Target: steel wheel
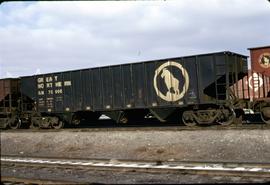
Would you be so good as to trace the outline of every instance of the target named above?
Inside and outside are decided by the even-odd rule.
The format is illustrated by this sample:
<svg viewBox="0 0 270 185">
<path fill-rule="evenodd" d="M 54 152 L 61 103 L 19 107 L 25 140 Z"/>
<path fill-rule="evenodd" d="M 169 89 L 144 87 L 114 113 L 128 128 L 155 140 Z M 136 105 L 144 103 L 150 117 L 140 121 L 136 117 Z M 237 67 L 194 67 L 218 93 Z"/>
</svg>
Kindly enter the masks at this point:
<svg viewBox="0 0 270 185">
<path fill-rule="evenodd" d="M 266 124 L 270 124 L 270 116 L 269 118 L 270 112 L 270 107 L 265 107 L 264 109 L 263 107 L 261 114 L 261 118 Z"/>
<path fill-rule="evenodd" d="M 56 123 L 52 124 L 52 128 L 56 129 L 60 129 L 64 127 L 64 122 L 60 120 L 59 119 L 58 123 Z"/>
<path fill-rule="evenodd" d="M 265 123 L 270 125 L 270 119 L 264 118 L 264 117 L 261 113 L 261 118 L 263 121 Z"/>
<path fill-rule="evenodd" d="M 193 111 L 185 111 L 182 116 L 182 120 L 185 125 L 190 127 L 194 126 L 198 125 L 197 124 L 193 117 L 192 112 Z"/>
<path fill-rule="evenodd" d="M 9 124 L 8 124 L 11 129 L 19 129 L 21 125 L 21 120 L 17 118 L 12 118 L 9 122 Z"/>
<path fill-rule="evenodd" d="M 236 115 L 234 111 L 231 109 L 225 109 L 221 110 L 221 112 L 216 121 L 219 124 L 225 126 L 232 124 L 235 120 L 236 119 Z"/>
</svg>

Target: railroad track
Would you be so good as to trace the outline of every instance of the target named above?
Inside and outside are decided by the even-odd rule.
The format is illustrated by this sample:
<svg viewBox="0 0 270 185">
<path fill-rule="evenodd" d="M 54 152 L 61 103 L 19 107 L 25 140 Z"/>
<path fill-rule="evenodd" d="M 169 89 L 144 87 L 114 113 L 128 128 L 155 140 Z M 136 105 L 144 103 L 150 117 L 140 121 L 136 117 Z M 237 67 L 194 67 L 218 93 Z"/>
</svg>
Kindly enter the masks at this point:
<svg viewBox="0 0 270 185">
<path fill-rule="evenodd" d="M 177 161 L 145 161 L 123 160 L 115 160 L 88 159 L 89 160 L 76 159 L 47 158 L 23 157 L 13 156 L 1 156 L 1 162 L 4 166 L 8 164 L 26 166 L 50 167 L 59 168 L 64 168 L 89 169 L 116 170 L 122 169 L 137 170 L 156 172 L 164 171 L 171 172 L 194 173 L 207 173 L 233 175 L 255 176 L 266 177 L 270 177 L 270 163 L 248 163 L 226 162 L 199 162 Z"/>
<path fill-rule="evenodd" d="M 210 182 L 214 183 L 219 182 L 215 179 L 223 179 L 223 182 L 235 182 L 270 182 L 270 163 L 248 163 L 226 162 L 198 162 L 176 161 L 137 161 L 131 160 L 87 159 L 89 160 L 75 159 L 47 158 L 8 156 L 1 156 L 1 162 L 2 182 L 7 185 L 12 184 L 68 184 L 85 183 L 90 184 L 87 182 L 96 183 L 130 183 L 135 182 L 131 180 L 137 178 L 137 183 L 152 183 L 169 182 L 177 183 L 186 178 L 188 182 Z M 140 182 L 138 178 L 142 178 Z M 128 178 L 128 182 L 124 180 Z M 182 180 L 177 180 L 177 178 Z"/>
<path fill-rule="evenodd" d="M 203 126 L 196 126 L 192 127 L 184 126 L 180 126 L 176 124 L 170 124 L 148 125 L 144 126 L 140 125 L 132 125 L 110 126 L 100 126 L 98 125 L 81 127 L 77 128 L 73 128 L 53 129 L 20 129 L 14 130 L 10 129 L 6 130 L 0 130 L 3 132 L 59 132 L 63 131 L 76 132 L 89 132 L 94 131 L 92 132 L 103 131 L 128 131 L 139 130 L 148 131 L 146 130 L 153 131 L 178 131 L 191 130 L 189 131 L 196 130 L 241 130 L 248 129 L 246 130 L 259 129 L 270 129 L 270 125 L 256 123 L 258 124 L 237 124 L 226 126 L 219 125 Z"/>
</svg>

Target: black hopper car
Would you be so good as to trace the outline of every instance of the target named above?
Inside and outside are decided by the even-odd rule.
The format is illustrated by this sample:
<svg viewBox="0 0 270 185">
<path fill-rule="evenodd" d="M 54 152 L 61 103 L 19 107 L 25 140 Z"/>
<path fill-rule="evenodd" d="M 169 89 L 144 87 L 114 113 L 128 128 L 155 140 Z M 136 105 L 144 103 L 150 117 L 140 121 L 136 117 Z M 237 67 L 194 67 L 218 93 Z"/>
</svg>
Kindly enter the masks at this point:
<svg viewBox="0 0 270 185">
<path fill-rule="evenodd" d="M 125 123 L 136 120 L 143 120 L 150 115 L 162 122 L 172 120 L 190 126 L 201 124 L 215 124 L 228 125 L 236 121 L 241 121 L 245 109 L 251 108 L 250 99 L 239 98 L 242 91 L 238 91 L 238 82 L 248 74 L 247 61 L 247 56 L 226 51 L 213 53 L 133 63 L 53 73 L 22 77 L 15 79 L 0 79 L 0 126 L 4 128 L 9 127 L 15 129 L 20 127 L 45 128 L 62 128 L 65 124 L 78 125 L 82 120 L 91 121 L 98 120 L 101 115 L 106 115 L 118 123 Z M 266 84 L 264 100 L 259 103 L 260 108 L 256 111 L 261 114 L 265 122 L 269 124 L 269 93 L 270 85 Z M 266 82 L 270 83 L 268 77 Z"/>
</svg>

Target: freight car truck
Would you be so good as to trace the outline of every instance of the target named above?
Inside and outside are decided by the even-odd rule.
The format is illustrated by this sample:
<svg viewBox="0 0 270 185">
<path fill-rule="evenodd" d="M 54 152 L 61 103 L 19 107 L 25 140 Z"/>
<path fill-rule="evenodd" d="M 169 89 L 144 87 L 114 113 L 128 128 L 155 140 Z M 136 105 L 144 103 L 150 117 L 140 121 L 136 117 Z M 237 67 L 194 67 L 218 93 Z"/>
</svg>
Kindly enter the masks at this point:
<svg viewBox="0 0 270 185">
<path fill-rule="evenodd" d="M 232 102 L 229 87 L 244 77 L 247 71 L 247 57 L 236 53 L 224 51 L 226 52 L 221 52 L 158 60 L 93 68 L 23 77 L 21 79 L 21 92 L 34 101 L 36 109 L 36 114 L 31 117 L 32 126 L 37 127 L 46 127 L 61 128 L 64 123 L 79 124 L 82 119 L 91 120 L 96 120 L 103 114 L 109 117 L 119 123 L 125 123 L 131 120 L 142 119 L 147 115 L 151 114 L 162 122 L 166 121 L 173 118 L 190 126 L 198 124 L 209 124 L 218 123 L 224 125 L 232 123 L 241 111 L 236 108 Z"/>
</svg>

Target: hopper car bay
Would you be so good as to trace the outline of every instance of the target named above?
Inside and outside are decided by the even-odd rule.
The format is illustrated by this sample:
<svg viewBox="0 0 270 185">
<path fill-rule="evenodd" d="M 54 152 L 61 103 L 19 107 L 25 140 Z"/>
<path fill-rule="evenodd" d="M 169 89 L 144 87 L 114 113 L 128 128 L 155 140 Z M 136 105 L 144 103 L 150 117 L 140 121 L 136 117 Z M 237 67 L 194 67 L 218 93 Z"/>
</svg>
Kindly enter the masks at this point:
<svg viewBox="0 0 270 185">
<path fill-rule="evenodd" d="M 141 120 L 150 115 L 162 122 L 171 120 L 178 121 L 188 126 L 205 124 L 209 125 L 214 124 L 228 125 L 234 122 L 241 122 L 245 115 L 246 110 L 250 110 L 255 113 L 260 114 L 261 118 L 265 123 L 270 124 L 270 46 L 250 48 L 252 69 L 248 71 L 247 56 L 227 51 L 174 58 L 93 68 L 21 77 L 14 79 L 0 79 L 0 127 L 16 129 L 21 127 L 40 128 L 62 128 L 65 124 L 78 125 L 82 120 L 93 121 L 98 120 L 102 113 L 118 123 L 125 123 L 136 120 Z"/>
</svg>

